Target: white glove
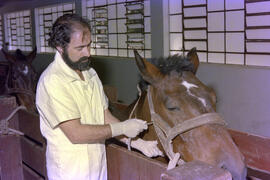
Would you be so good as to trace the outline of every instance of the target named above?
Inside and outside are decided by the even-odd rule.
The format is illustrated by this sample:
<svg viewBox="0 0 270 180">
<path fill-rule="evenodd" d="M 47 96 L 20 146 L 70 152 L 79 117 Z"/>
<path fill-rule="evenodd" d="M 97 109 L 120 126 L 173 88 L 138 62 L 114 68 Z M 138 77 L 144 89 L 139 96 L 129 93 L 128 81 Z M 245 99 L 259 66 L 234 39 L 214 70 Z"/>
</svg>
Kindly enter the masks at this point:
<svg viewBox="0 0 270 180">
<path fill-rule="evenodd" d="M 136 139 L 138 140 L 132 140 L 131 143 L 131 147 L 136 149 L 142 152 L 145 156 L 150 157 L 164 156 L 162 152 L 160 150 L 157 145 L 159 143 L 156 141 L 146 141 L 140 138 Z M 120 140 L 127 144 L 128 143 L 128 139 L 126 138 L 124 138 Z"/>
<path fill-rule="evenodd" d="M 164 156 L 163 154 L 157 146 L 158 142 L 156 141 L 146 141 L 140 138 L 138 139 L 133 141 L 132 139 L 131 143 L 131 147 L 132 147 L 139 150 L 140 151 L 146 156 L 149 157 Z"/>
<path fill-rule="evenodd" d="M 113 137 L 121 135 L 126 135 L 128 137 L 132 138 L 136 137 L 139 133 L 148 128 L 146 121 L 141 120 L 137 119 L 129 119 L 127 120 L 122 122 L 116 123 L 111 123 L 110 125 L 112 133 L 112 137 Z"/>
</svg>

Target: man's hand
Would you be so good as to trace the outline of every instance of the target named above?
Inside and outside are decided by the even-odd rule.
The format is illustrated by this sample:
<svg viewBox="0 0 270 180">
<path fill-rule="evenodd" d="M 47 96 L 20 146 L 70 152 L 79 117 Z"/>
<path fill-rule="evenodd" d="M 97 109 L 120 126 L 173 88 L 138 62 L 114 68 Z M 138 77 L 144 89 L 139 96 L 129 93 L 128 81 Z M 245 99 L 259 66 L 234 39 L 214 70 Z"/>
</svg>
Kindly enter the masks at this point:
<svg viewBox="0 0 270 180">
<path fill-rule="evenodd" d="M 150 157 L 164 156 L 163 154 L 157 146 L 158 142 L 156 141 L 146 141 L 140 138 L 136 139 L 138 140 L 132 140 L 131 143 L 131 147 L 136 149 L 142 152 L 145 156 Z M 122 138 L 121 141 L 127 144 L 128 144 L 128 139 L 126 138 Z"/>
<path fill-rule="evenodd" d="M 139 133 L 148 128 L 146 121 L 141 120 L 137 119 L 129 119 L 123 122 L 115 123 L 111 123 L 110 125 L 112 133 L 112 137 L 113 137 L 121 135 L 126 135 L 128 137 L 132 138 L 136 137 Z"/>
</svg>

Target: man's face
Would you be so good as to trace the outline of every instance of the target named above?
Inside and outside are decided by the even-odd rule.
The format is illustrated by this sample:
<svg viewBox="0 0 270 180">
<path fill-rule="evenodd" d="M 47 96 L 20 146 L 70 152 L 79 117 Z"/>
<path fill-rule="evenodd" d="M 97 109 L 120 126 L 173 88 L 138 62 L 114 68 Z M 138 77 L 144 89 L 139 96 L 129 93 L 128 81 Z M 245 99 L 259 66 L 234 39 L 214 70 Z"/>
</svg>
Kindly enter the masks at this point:
<svg viewBox="0 0 270 180">
<path fill-rule="evenodd" d="M 87 70 L 91 68 L 90 49 L 91 42 L 91 38 L 90 31 L 86 28 L 75 28 L 75 30 L 71 35 L 70 43 L 69 43 L 67 47 L 63 49 L 62 56 L 63 59 L 70 68 L 81 71 Z"/>
</svg>

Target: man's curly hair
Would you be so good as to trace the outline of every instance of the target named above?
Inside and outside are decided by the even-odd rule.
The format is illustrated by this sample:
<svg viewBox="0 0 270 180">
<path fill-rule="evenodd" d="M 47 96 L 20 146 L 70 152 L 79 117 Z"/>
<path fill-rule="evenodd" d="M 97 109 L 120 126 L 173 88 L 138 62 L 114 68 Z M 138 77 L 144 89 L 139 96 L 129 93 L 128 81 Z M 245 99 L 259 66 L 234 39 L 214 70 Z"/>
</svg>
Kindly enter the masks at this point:
<svg viewBox="0 0 270 180">
<path fill-rule="evenodd" d="M 78 24 L 85 28 L 88 28 L 91 33 L 91 29 L 90 25 L 87 20 L 83 19 L 83 18 L 76 14 L 65 14 L 57 19 L 53 25 L 51 30 L 49 34 L 50 38 L 48 40 L 49 47 L 50 46 L 54 48 L 59 47 L 66 48 L 66 47 L 70 42 L 71 35 L 74 29 L 74 26 Z"/>
</svg>

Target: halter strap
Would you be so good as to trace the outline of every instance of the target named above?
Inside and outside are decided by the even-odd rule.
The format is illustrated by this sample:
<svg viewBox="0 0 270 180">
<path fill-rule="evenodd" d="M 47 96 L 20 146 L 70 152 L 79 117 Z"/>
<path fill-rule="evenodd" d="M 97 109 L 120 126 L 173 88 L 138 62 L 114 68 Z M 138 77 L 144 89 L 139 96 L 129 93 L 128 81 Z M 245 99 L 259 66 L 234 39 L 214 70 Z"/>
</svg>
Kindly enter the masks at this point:
<svg viewBox="0 0 270 180">
<path fill-rule="evenodd" d="M 190 130 L 206 124 L 213 124 L 226 125 L 225 121 L 222 119 L 218 113 L 209 113 L 203 114 L 197 117 L 193 118 L 190 119 L 178 124 L 171 128 L 169 124 L 160 117 L 160 115 L 155 112 L 153 103 L 152 98 L 151 90 L 151 86 L 148 86 L 148 93 L 147 93 L 149 108 L 150 108 L 151 120 L 154 124 L 154 128 L 159 139 L 167 156 L 169 157 L 170 161 L 175 161 L 175 158 L 177 154 L 173 152 L 172 141 L 176 136 L 180 134 Z"/>
</svg>

